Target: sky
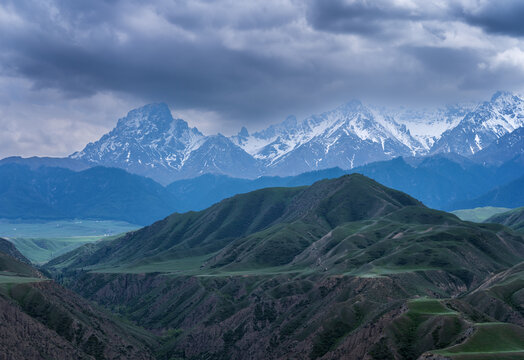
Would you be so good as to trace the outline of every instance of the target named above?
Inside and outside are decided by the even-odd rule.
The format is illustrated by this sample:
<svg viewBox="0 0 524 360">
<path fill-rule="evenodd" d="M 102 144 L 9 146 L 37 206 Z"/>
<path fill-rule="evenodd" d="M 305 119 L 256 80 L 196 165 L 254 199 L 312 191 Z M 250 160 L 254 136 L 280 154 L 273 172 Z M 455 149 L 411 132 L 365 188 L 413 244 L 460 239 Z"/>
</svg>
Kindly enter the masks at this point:
<svg viewBox="0 0 524 360">
<path fill-rule="evenodd" d="M 281 121 L 290 114 L 302 117 L 327 110 L 355 98 L 371 103 L 428 106 L 485 100 L 496 90 L 524 91 L 524 1 L 516 0 L 419 0 L 259 0 L 152 0 L 98 0 L 82 1 L 60 0 L 1 0 L 0 8 L 0 156 L 65 156 L 96 140 L 130 110 L 152 102 L 167 102 L 175 117 L 181 117 L 206 134 L 233 134 L 245 125 L 251 132 Z"/>
</svg>

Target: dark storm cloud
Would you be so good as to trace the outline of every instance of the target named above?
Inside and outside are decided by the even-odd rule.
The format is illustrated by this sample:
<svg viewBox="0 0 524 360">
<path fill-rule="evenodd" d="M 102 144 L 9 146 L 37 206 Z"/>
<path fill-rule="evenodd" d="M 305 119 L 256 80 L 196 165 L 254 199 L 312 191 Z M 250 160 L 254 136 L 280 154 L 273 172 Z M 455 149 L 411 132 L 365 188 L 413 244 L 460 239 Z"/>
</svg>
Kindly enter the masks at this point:
<svg viewBox="0 0 524 360">
<path fill-rule="evenodd" d="M 496 0 L 498 1 L 487 2 L 480 7 L 476 8 L 469 8 L 463 9 L 460 15 L 470 24 L 482 27 L 485 31 L 493 33 L 524 37 L 524 1 L 520 0 Z"/>
<path fill-rule="evenodd" d="M 173 102 L 183 108 L 207 108 L 238 116 L 252 110 L 260 111 L 278 103 L 282 96 L 277 94 L 279 87 L 268 91 L 273 84 L 278 85 L 282 78 L 298 83 L 302 81 L 295 65 L 261 53 L 227 47 L 205 34 L 196 34 L 196 40 L 159 32 L 152 38 L 138 29 L 119 28 L 118 7 L 124 13 L 127 7 L 117 2 L 97 1 L 90 7 L 72 8 L 72 2 L 60 2 L 60 15 L 55 22 L 46 17 L 45 9 L 39 8 L 43 12 L 36 17 L 33 10 L 28 18 L 42 18 L 37 27 L 2 39 L 2 46 L 11 49 L 10 54 L 5 57 L 5 69 L 31 79 L 36 89 L 53 88 L 61 90 L 68 96 L 89 96 L 101 90 L 110 90 L 133 93 L 149 101 L 163 100 Z M 153 7 L 152 11 L 159 21 L 167 17 L 170 23 L 186 28 L 199 28 L 198 15 L 187 10 L 180 12 L 188 17 L 185 22 L 168 9 L 164 13 Z M 238 23 L 239 27 L 270 27 L 281 22 L 282 15 L 260 20 L 260 24 L 255 23 L 254 16 L 249 20 L 244 19 Z M 128 40 L 119 43 L 118 33 L 121 29 Z M 17 9 L 24 14 L 29 9 L 23 6 Z M 82 36 L 81 32 L 85 32 L 86 38 Z M 307 82 L 312 86 L 315 81 Z"/>
<path fill-rule="evenodd" d="M 21 113 L 27 124 L 16 129 L 28 128 L 44 115 L 51 118 L 58 107 L 69 109 L 80 106 L 87 115 L 71 115 L 71 123 L 79 117 L 85 127 L 90 113 L 99 114 L 99 106 L 114 107 L 114 111 L 104 110 L 105 117 L 150 102 L 165 101 L 177 112 L 211 114 L 216 124 L 188 120 L 204 130 L 232 132 L 244 125 L 255 129 L 278 121 L 292 112 L 300 116 L 327 109 L 351 98 L 423 101 L 437 103 L 477 99 L 487 95 L 495 87 L 515 90 L 523 77 L 520 60 L 522 44 L 519 37 L 491 35 L 500 33 L 518 35 L 521 10 L 517 2 L 506 1 L 498 9 L 489 2 L 466 1 L 457 2 L 408 1 L 319 0 L 215 1 L 202 0 L 186 1 L 159 0 L 147 2 L 137 0 L 47 1 L 6 1 L 0 3 L 0 116 L 0 124 L 13 124 Z M 98 126 L 105 122 L 109 128 L 116 119 L 109 117 L 91 121 Z M 41 110 L 49 100 L 55 107 Z M 70 126 L 59 122 L 65 130 Z"/>
<path fill-rule="evenodd" d="M 453 77 L 455 78 L 469 75 L 471 71 L 475 69 L 482 55 L 477 51 L 468 48 L 462 49 L 435 47 L 422 46 L 414 47 L 405 46 L 402 50 L 412 55 L 424 68 L 429 73 L 437 74 L 439 76 Z"/>
<path fill-rule="evenodd" d="M 362 34 L 367 35 L 371 35 L 386 31 L 391 25 L 391 21 L 419 20 L 424 16 L 418 11 L 410 10 L 388 1 L 367 1 L 363 0 L 355 1 L 333 0 L 329 1 L 321 0 L 313 0 L 307 14 L 309 21 L 316 29 L 333 32 Z"/>
</svg>

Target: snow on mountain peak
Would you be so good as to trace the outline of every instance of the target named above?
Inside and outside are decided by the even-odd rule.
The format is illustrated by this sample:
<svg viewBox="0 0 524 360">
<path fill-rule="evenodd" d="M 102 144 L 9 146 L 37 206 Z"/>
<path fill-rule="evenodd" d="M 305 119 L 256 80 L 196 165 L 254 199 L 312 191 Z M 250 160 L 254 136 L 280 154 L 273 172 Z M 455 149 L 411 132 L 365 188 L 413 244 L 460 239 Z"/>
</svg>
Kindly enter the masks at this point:
<svg viewBox="0 0 524 360">
<path fill-rule="evenodd" d="M 457 126 L 446 131 L 431 150 L 432 153 L 445 152 L 453 152 L 465 156 L 470 156 L 483 149 L 497 139 L 511 132 L 520 127 L 524 126 L 524 100 L 519 96 L 513 93 L 509 92 L 498 91 L 492 96 L 491 100 L 481 103 L 464 117 Z"/>
<path fill-rule="evenodd" d="M 123 118 L 119 120 L 116 127 L 97 141 L 89 144 L 80 152 L 74 153 L 71 157 L 102 165 L 119 167 L 166 182 L 207 172 L 224 173 L 232 176 L 249 177 L 264 175 L 289 175 L 312 170 L 330 167 L 350 168 L 374 161 L 385 160 L 400 156 L 415 156 L 441 152 L 452 152 L 468 156 L 485 148 L 496 139 L 524 125 L 524 100 L 516 94 L 501 91 L 494 94 L 490 101 L 484 102 L 475 107 L 469 104 L 430 109 L 400 107 L 396 108 L 376 107 L 365 104 L 358 100 L 352 100 L 331 110 L 299 120 L 291 114 L 283 121 L 251 134 L 243 126 L 237 135 L 226 137 L 222 135 L 205 136 L 182 119 L 174 119 L 167 105 L 163 103 L 151 104 L 132 110 Z"/>
<path fill-rule="evenodd" d="M 522 99 L 516 94 L 512 92 L 506 91 L 501 91 L 499 90 L 492 95 L 490 102 L 496 104 L 513 104 L 522 101 Z"/>
</svg>

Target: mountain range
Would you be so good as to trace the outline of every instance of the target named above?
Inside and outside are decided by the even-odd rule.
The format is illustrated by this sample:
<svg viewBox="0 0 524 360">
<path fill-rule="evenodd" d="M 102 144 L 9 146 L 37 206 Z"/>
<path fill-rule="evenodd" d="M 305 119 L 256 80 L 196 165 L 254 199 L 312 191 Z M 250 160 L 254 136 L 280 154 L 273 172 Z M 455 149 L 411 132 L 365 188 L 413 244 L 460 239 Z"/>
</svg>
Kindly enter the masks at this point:
<svg viewBox="0 0 524 360">
<path fill-rule="evenodd" d="M 366 105 L 355 99 L 333 110 L 299 120 L 291 115 L 283 122 L 251 134 L 245 127 L 236 135 L 229 137 L 220 134 L 207 136 L 181 119 L 174 119 L 166 104 L 151 104 L 131 111 L 117 123 L 116 127 L 97 141 L 89 144 L 82 150 L 71 155 L 70 160 L 80 160 L 82 164 L 88 164 L 122 168 L 130 172 L 150 177 L 164 184 L 180 179 L 191 178 L 207 173 L 223 174 L 234 177 L 253 178 L 263 175 L 289 176 L 309 171 L 335 167 L 350 169 L 372 162 L 386 160 L 401 156 L 406 157 L 442 153 L 455 153 L 462 156 L 471 157 L 486 149 L 494 142 L 502 141 L 498 148 L 505 146 L 501 138 L 524 125 L 524 101 L 520 96 L 507 92 L 496 92 L 491 99 L 474 106 L 467 104 L 443 108 L 418 110 L 403 108 L 389 108 Z M 522 133 L 517 139 L 507 140 L 522 143 Z M 478 155 L 479 162 L 487 155 Z M 502 162 L 508 159 L 490 160 Z"/>
<path fill-rule="evenodd" d="M 254 359 L 439 359 L 518 358 L 524 350 L 524 325 L 522 287 L 524 272 L 524 237 L 501 224 L 480 224 L 462 221 L 452 214 L 430 209 L 409 195 L 386 187 L 360 174 L 351 174 L 301 187 L 264 189 L 232 197 L 201 211 L 175 214 L 153 224 L 115 239 L 86 245 L 51 261 L 43 268 L 46 272 L 77 293 L 160 338 L 152 350 L 156 359 L 245 359 L 247 354 Z M 119 335 L 126 339 L 130 336 L 120 330 Z"/>
<path fill-rule="evenodd" d="M 26 165 L 9 163 L 0 166 L 0 218 L 29 220 L 28 219 L 50 220 L 55 219 L 101 219 L 124 220 L 128 222 L 145 225 L 162 218 L 175 211 L 177 201 L 175 197 L 162 186 L 151 179 L 129 173 L 121 169 L 100 167 L 95 167 L 79 171 L 56 167 L 47 167 L 43 166 L 33 169 Z"/>
<path fill-rule="evenodd" d="M 118 169 L 99 166 L 78 171 L 57 167 L 32 167 L 16 162 L 0 164 L 0 217 L 9 219 L 40 220 L 75 219 L 120 220 L 143 225 L 149 224 L 174 212 L 202 210 L 224 199 L 238 194 L 269 187 L 284 187 L 310 185 L 316 181 L 337 177 L 350 173 L 360 173 L 393 188 L 403 191 L 419 199 L 427 206 L 446 211 L 483 206 L 517 207 L 523 204 L 521 185 L 524 174 L 524 155 L 519 155 L 499 165 L 480 163 L 452 154 L 438 154 L 432 156 L 400 158 L 368 164 L 348 170 L 335 168 L 313 171 L 294 176 L 264 176 L 254 179 L 235 178 L 218 174 L 206 174 L 190 179 L 177 180 L 165 187 L 151 179 Z"/>
</svg>

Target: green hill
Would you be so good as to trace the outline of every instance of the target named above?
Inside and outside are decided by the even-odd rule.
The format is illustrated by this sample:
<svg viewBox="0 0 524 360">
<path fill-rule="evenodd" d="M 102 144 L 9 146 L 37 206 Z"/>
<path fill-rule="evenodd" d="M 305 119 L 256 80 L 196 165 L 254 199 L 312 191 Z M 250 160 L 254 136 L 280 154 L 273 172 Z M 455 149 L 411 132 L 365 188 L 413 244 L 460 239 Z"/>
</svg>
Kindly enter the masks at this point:
<svg viewBox="0 0 524 360">
<path fill-rule="evenodd" d="M 524 238 L 501 224 L 464 222 L 454 215 L 430 209 L 408 195 L 388 188 L 361 175 L 354 174 L 297 188 L 269 188 L 229 198 L 203 211 L 172 215 L 161 221 L 118 238 L 84 246 L 49 262 L 44 268 L 75 291 L 149 330 L 164 336 L 156 355 L 158 359 L 239 358 L 248 353 L 255 358 L 285 358 L 292 353 L 303 359 L 333 359 L 346 357 L 380 359 L 415 359 L 426 351 L 451 348 L 471 338 L 473 324 L 480 322 L 510 321 L 495 318 L 498 313 L 485 304 L 486 295 L 475 301 L 489 280 L 517 268 L 524 260 Z M 517 282 L 511 298 L 517 309 L 524 304 Z"/>
<path fill-rule="evenodd" d="M 320 181 L 309 187 L 285 188 L 270 188 L 235 196 L 225 200 L 203 211 L 172 215 L 152 225 L 128 234 L 114 241 L 101 244 L 101 248 L 74 266 L 83 267 L 92 265 L 101 266 L 133 266 L 141 263 L 176 259 L 195 256 L 209 255 L 221 250 L 227 251 L 240 241 L 249 241 L 263 236 L 266 244 L 259 244 L 256 250 L 258 255 L 252 254 L 264 264 L 263 252 L 267 250 L 289 259 L 301 252 L 315 240 L 337 226 L 347 222 L 374 219 L 406 206 L 414 206 L 425 209 L 421 203 L 405 194 L 385 187 L 361 175 L 354 174 L 331 180 Z M 286 237 L 287 241 L 278 241 L 286 247 L 273 252 L 274 241 L 269 240 L 274 238 Z M 59 264 L 62 260 L 71 257 L 67 255 L 50 262 L 49 268 Z M 280 266 L 282 261 L 276 261 Z"/>
<path fill-rule="evenodd" d="M 515 209 L 509 211 L 494 215 L 485 221 L 487 222 L 496 223 L 505 225 L 514 229 L 519 232 L 524 232 L 524 206 L 519 208 Z"/>
<path fill-rule="evenodd" d="M 136 224 L 149 224 L 173 212 L 176 208 L 176 200 L 173 195 L 162 186 L 150 179 L 128 173 L 120 169 L 100 167 L 96 167 L 76 172 L 68 169 L 55 167 L 41 167 L 33 169 L 25 165 L 11 163 L 0 165 L 0 218 L 11 219 L 52 220 L 75 219 L 122 220 Z"/>
<path fill-rule="evenodd" d="M 0 221 L 0 234 L 8 238 L 15 245 L 18 250 L 34 264 L 42 264 L 60 255 L 73 250 L 78 247 L 87 243 L 93 242 L 139 228 L 139 226 L 120 221 L 102 220 L 82 220 L 78 219 L 72 220 L 42 221 L 10 221 L 4 219 Z"/>
<path fill-rule="evenodd" d="M 15 247 L 12 243 L 5 239 L 0 238 L 0 284 L 8 284 L 12 282 L 26 282 L 39 281 L 45 277 L 30 265 L 29 260 L 22 255 Z"/>
</svg>

